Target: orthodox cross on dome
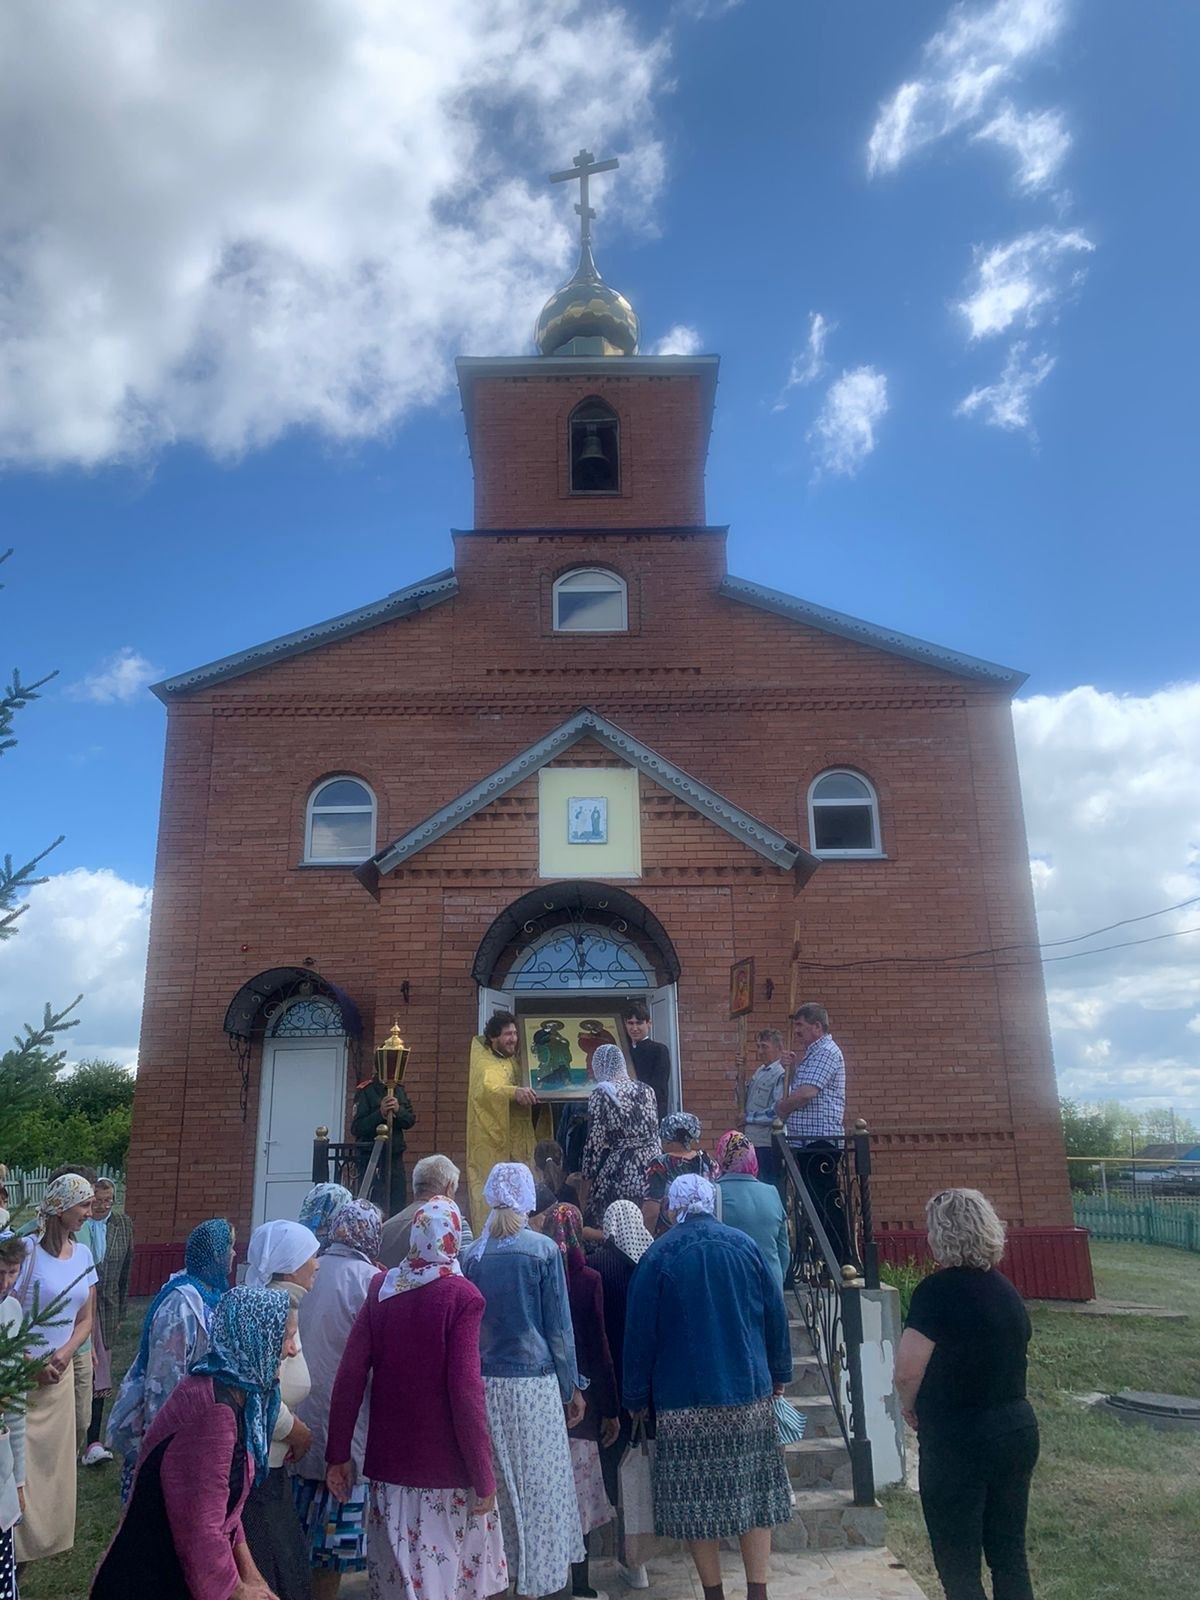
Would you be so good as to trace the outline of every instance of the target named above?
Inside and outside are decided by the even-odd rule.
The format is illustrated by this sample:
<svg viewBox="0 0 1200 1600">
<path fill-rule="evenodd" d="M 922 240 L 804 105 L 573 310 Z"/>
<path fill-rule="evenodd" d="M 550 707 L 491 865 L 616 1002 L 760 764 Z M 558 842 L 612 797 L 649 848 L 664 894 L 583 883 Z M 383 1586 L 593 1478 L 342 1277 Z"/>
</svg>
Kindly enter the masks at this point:
<svg viewBox="0 0 1200 1600">
<path fill-rule="evenodd" d="M 574 207 L 581 220 L 581 247 L 586 250 L 591 244 L 591 222 L 596 214 L 589 206 L 589 178 L 596 174 L 616 169 L 620 165 L 617 157 L 596 161 L 589 150 L 583 149 L 573 159 L 573 166 L 569 169 L 550 174 L 549 181 L 555 183 L 578 180 L 580 184 L 580 200 Z"/>
</svg>

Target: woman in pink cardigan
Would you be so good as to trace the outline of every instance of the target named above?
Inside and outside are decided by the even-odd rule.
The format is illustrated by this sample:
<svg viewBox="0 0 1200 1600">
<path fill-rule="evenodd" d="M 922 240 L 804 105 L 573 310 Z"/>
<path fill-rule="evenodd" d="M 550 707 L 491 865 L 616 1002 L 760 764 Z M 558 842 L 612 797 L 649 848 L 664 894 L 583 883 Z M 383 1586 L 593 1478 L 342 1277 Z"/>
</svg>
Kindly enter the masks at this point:
<svg viewBox="0 0 1200 1600">
<path fill-rule="evenodd" d="M 209 1349 L 157 1413 L 143 1440 L 131 1495 L 118 1530 L 93 1580 L 90 1600 L 126 1600 L 133 1595 L 153 1596 L 155 1600 L 272 1600 L 271 1592 L 251 1557 L 242 1529 L 241 1513 L 252 1484 L 266 1477 L 271 1436 L 279 1410 L 279 1371 L 282 1360 L 296 1351 L 296 1320 L 286 1295 L 271 1288 L 235 1288 L 222 1296 L 213 1313 Z"/>
<path fill-rule="evenodd" d="M 508 1589 L 509 1577 L 495 1504 L 495 1482 L 480 1366 L 479 1335 L 484 1309 L 484 1297 L 461 1273 L 458 1255 L 463 1224 L 455 1202 L 441 1196 L 425 1202 L 413 1219 L 409 1255 L 400 1266 L 375 1278 L 350 1333 L 333 1389 L 326 1452 L 328 1489 L 343 1502 L 353 1486 L 352 1438 L 369 1377 L 371 1384 L 364 1473 L 371 1485 L 366 1555 L 373 1593 L 416 1600 L 480 1600 Z"/>
</svg>

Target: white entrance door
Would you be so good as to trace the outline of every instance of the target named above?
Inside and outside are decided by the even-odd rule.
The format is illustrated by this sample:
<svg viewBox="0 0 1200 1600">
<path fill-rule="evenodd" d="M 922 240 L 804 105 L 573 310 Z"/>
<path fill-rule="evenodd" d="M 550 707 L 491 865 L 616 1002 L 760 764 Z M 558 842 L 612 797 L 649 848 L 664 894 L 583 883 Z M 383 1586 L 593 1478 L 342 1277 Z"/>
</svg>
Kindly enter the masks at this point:
<svg viewBox="0 0 1200 1600">
<path fill-rule="evenodd" d="M 295 1218 L 311 1183 L 313 1139 L 318 1125 L 328 1126 L 334 1139 L 340 1138 L 345 1114 L 346 1041 L 344 1037 L 266 1039 L 263 1049 L 253 1223 Z"/>
<path fill-rule="evenodd" d="M 671 1064 L 669 1103 L 672 1110 L 678 1110 L 682 1104 L 681 1067 L 679 1052 L 677 989 L 674 983 L 650 991 L 647 998 L 651 1016 L 651 1036 L 668 1048 Z"/>
</svg>

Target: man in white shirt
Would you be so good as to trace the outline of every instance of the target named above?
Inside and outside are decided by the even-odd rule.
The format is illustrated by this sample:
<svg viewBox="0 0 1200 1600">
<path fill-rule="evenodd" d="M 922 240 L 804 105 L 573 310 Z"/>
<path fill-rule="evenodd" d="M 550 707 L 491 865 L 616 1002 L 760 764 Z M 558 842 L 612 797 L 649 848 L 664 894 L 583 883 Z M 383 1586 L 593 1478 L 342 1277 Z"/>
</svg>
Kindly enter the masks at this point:
<svg viewBox="0 0 1200 1600">
<path fill-rule="evenodd" d="M 755 1147 L 761 1182 L 779 1184 L 778 1164 L 772 1140 L 771 1128 L 776 1116 L 776 1106 L 783 1092 L 786 1070 L 782 1061 L 783 1037 L 779 1030 L 763 1029 L 756 1034 L 755 1045 L 759 1066 L 746 1085 L 744 1108 L 744 1124 L 746 1136 Z"/>
</svg>

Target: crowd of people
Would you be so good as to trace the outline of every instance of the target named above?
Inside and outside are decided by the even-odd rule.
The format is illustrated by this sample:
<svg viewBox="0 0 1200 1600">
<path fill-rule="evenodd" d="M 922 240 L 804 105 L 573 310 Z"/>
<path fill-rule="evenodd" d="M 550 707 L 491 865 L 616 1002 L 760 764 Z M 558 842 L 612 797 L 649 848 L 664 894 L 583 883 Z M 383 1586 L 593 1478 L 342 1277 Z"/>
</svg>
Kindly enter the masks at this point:
<svg viewBox="0 0 1200 1600">
<path fill-rule="evenodd" d="M 620 1048 L 602 1044 L 593 1054 L 595 1078 L 579 1172 L 568 1173 L 558 1144 L 532 1141 L 529 1161 L 497 1161 L 482 1180 L 472 1235 L 458 1205 L 459 1168 L 440 1153 L 415 1164 L 412 1202 L 390 1217 L 334 1182 L 314 1185 L 295 1220 L 267 1221 L 248 1237 L 243 1283 L 234 1287 L 235 1230 L 221 1217 L 202 1222 L 187 1239 L 184 1263 L 151 1301 L 134 1360 L 118 1386 L 105 1438 L 121 1469 L 123 1517 L 92 1581 L 93 1600 L 141 1592 L 206 1600 L 333 1600 L 345 1573 L 368 1570 L 372 1600 L 480 1600 L 509 1590 L 522 1600 L 559 1593 L 596 1600 L 589 1564 L 593 1533 L 613 1521 L 621 1580 L 644 1589 L 648 1574 L 622 1545 L 621 1474 L 633 1441 L 653 1438 L 653 1524 L 658 1536 L 687 1544 L 707 1600 L 723 1600 L 720 1541 L 739 1541 L 749 1600 L 765 1600 L 772 1528 L 790 1519 L 792 1500 L 774 1409 L 793 1373 L 784 1285 L 789 1263 L 788 1225 L 760 1118 L 804 1110 L 793 1063 L 764 1073 L 741 1129 L 726 1130 L 706 1153 L 698 1120 L 682 1110 L 658 1119 L 654 1090 L 632 1077 Z M 1023 1391 L 1028 1322 L 1021 1299 L 996 1270 L 1004 1229 L 982 1195 L 951 1189 L 930 1201 L 930 1246 L 943 1268 L 918 1289 L 897 1361 L 897 1386 L 908 1416 L 921 1430 L 921 1488 L 936 1559 L 949 1600 L 978 1596 L 981 1547 L 1009 1600 L 1030 1597 L 1023 1528 L 1038 1431 Z M 19 1565 L 70 1547 L 74 1536 L 77 1399 L 68 1372 L 90 1339 L 97 1394 L 113 1386 L 104 1360 L 116 1336 L 97 1282 L 96 1220 L 121 1237 L 93 1181 L 70 1171 L 48 1186 L 33 1235 L 0 1240 L 0 1330 L 57 1295 L 55 1319 L 30 1333 L 48 1355 L 23 1418 L 12 1417 L 0 1451 L 0 1600 L 16 1600 Z M 990 1354 L 984 1371 L 970 1354 L 981 1342 Z M 99 1428 L 88 1389 L 86 1426 Z"/>
</svg>

